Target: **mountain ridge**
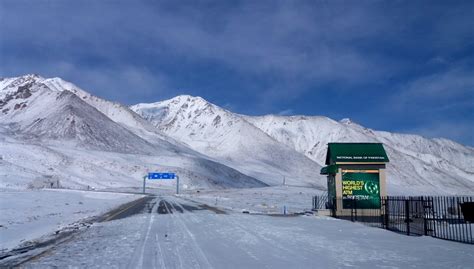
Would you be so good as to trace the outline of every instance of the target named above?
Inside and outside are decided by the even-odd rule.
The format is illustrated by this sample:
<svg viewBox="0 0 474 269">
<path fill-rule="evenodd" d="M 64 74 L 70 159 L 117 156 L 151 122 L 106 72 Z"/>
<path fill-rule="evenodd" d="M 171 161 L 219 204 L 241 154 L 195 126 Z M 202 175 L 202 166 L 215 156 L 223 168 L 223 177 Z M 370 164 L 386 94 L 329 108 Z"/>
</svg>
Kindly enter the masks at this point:
<svg viewBox="0 0 474 269">
<path fill-rule="evenodd" d="M 329 142 L 374 142 L 383 143 L 391 161 L 388 165 L 388 194 L 457 194 L 474 193 L 474 148 L 446 139 L 430 139 L 417 135 L 393 133 L 369 129 L 348 119 L 337 121 L 324 116 L 295 115 L 291 116 L 272 115 L 252 116 L 237 114 L 211 103 L 200 97 L 185 95 L 149 104 L 143 103 L 129 107 L 94 96 L 71 83 L 58 78 L 45 78 L 32 74 L 19 77 L 0 78 L 0 146 L 16 157 L 15 147 L 22 148 L 18 142 L 28 145 L 34 143 L 53 155 L 58 154 L 67 159 L 69 155 L 59 147 L 63 138 L 83 143 L 95 150 L 106 150 L 111 153 L 99 153 L 109 159 L 115 159 L 114 154 L 132 154 L 139 161 L 149 163 L 141 157 L 145 156 L 172 169 L 177 169 L 190 176 L 184 180 L 190 186 L 245 187 L 287 184 L 325 189 L 326 181 L 324 176 L 319 175 Z M 127 162 L 136 163 L 134 167 L 148 169 L 125 156 L 119 161 L 123 183 L 130 168 L 137 174 L 139 169 L 131 167 Z M 8 170 L 23 169 L 7 156 L 0 165 L 10 164 Z M 78 152 L 86 163 L 95 157 L 83 153 L 80 148 L 71 149 L 66 152 Z M 199 171 L 200 176 L 193 175 L 193 171 Z M 92 146 L 97 142 L 101 147 Z"/>
<path fill-rule="evenodd" d="M 143 175 L 159 166 L 169 171 L 181 173 L 183 188 L 223 188 L 262 187 L 267 185 L 234 169 L 228 167 L 192 150 L 160 133 L 139 116 L 122 105 L 112 103 L 94 96 L 94 101 L 85 102 L 92 99 L 91 95 L 74 85 L 57 78 L 46 79 L 36 75 L 29 75 L 16 78 L 0 79 L 0 151 L 1 155 L 0 170 L 1 186 L 38 186 L 55 179 L 63 179 L 63 186 L 94 186 L 111 187 L 115 185 L 125 186 L 129 185 L 140 186 Z M 171 185 L 168 183 L 151 183 L 151 185 Z M 138 123 L 134 124 L 133 119 L 138 119 Z"/>
<path fill-rule="evenodd" d="M 447 139 L 430 139 L 417 135 L 393 133 L 373 130 L 362 126 L 348 119 L 337 121 L 324 116 L 314 116 L 298 115 L 288 116 L 274 115 L 252 116 L 237 114 L 221 108 L 224 111 L 238 117 L 264 132 L 269 137 L 306 156 L 320 166 L 323 166 L 328 142 L 375 142 L 384 144 L 392 162 L 388 164 L 388 170 L 393 192 L 401 193 L 415 185 L 413 193 L 423 192 L 422 186 L 426 186 L 427 192 L 442 192 L 443 187 L 449 193 L 458 193 L 458 191 L 470 193 L 474 192 L 474 148 L 468 147 Z M 194 127 L 207 128 L 205 123 L 213 122 L 217 117 L 210 113 L 208 118 L 196 122 L 192 125 L 188 124 L 186 117 L 171 117 L 164 123 L 160 121 L 169 111 L 177 111 L 185 104 L 178 100 L 185 99 L 189 102 L 197 100 L 204 109 L 210 107 L 214 109 L 218 106 L 208 102 L 202 98 L 182 95 L 171 99 L 149 104 L 138 104 L 130 107 L 136 112 L 165 130 L 171 129 L 170 124 L 176 126 L 186 125 L 190 134 L 195 132 Z M 220 117 L 221 125 L 230 125 Z M 205 109 L 194 111 L 201 115 Z M 191 144 L 194 142 L 186 138 L 186 143 Z M 200 139 L 210 139 L 203 135 Z M 179 140 L 183 138 L 173 136 Z"/>
<path fill-rule="evenodd" d="M 138 104 L 130 108 L 136 112 L 144 118 L 148 120 L 161 131 L 174 138 L 185 143 L 195 150 L 212 157 L 225 164 L 252 176 L 259 178 L 269 184 L 281 184 L 284 177 L 288 177 L 287 184 L 298 184 L 323 188 L 325 183 L 318 177 L 314 177 L 314 171 L 319 171 L 321 166 L 313 162 L 302 154 L 280 143 L 238 115 L 208 102 L 200 97 L 194 97 L 187 95 L 181 95 L 171 99 L 151 104 Z"/>
</svg>

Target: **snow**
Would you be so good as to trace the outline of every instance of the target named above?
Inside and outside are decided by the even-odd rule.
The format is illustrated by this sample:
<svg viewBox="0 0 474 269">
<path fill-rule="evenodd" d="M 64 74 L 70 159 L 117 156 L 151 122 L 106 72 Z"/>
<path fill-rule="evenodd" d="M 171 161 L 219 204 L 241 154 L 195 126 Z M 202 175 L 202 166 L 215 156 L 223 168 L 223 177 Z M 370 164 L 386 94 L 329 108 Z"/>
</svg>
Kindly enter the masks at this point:
<svg viewBox="0 0 474 269">
<path fill-rule="evenodd" d="M 156 214 L 157 203 L 150 214 L 146 213 L 114 221 L 94 225 L 71 241 L 56 248 L 47 256 L 41 257 L 23 266 L 27 268 L 43 267 L 118 268 L 342 268 L 346 267 L 361 268 L 385 267 L 390 268 L 470 268 L 474 259 L 474 246 L 425 237 L 411 237 L 346 221 L 314 216 L 278 217 L 237 213 L 217 214 L 208 210 L 187 210 L 185 205 L 196 205 L 191 202 L 175 197 L 166 196 L 158 199 L 167 199 L 174 214 Z M 180 214 L 178 208 L 184 211 Z"/>
<path fill-rule="evenodd" d="M 337 121 L 322 116 L 286 116 L 268 115 L 255 117 L 236 114 L 208 102 L 202 98 L 183 95 L 168 100 L 147 104 L 137 104 L 131 108 L 161 130 L 178 141 L 182 141 L 192 148 L 242 172 L 262 180 L 271 185 L 277 185 L 283 176 L 287 177 L 292 184 L 319 186 L 324 188 L 326 179 L 317 172 L 324 165 L 328 142 L 377 142 L 384 143 L 390 160 L 388 167 L 388 193 L 394 195 L 408 194 L 419 195 L 430 195 L 437 194 L 448 195 L 457 194 L 470 195 L 474 193 L 474 149 L 445 139 L 428 139 L 417 135 L 397 134 L 372 130 L 359 125 L 348 119 Z M 316 164 L 310 164 L 300 156 L 288 152 L 288 148 L 305 156 Z"/>
<path fill-rule="evenodd" d="M 270 185 L 274 185 L 280 183 L 283 177 L 287 177 L 289 183 L 297 185 L 325 187 L 325 183 L 321 177 L 315 177 L 315 171 L 320 171 L 322 167 L 302 154 L 285 145 L 280 143 L 257 128 L 238 115 L 210 103 L 199 97 L 194 97 L 186 95 L 182 95 L 169 100 L 151 104 L 138 104 L 130 108 L 149 121 L 160 130 L 175 139 L 184 143 L 193 149 L 243 173 L 256 178 Z"/>
<path fill-rule="evenodd" d="M 84 150 L 62 142 L 46 144 L 28 144 L 6 136 L 4 141 L 0 140 L 0 151 L 2 155 L 0 162 L 0 188 L 15 189 L 38 188 L 45 187 L 50 181 L 56 184 L 58 180 L 61 187 L 77 189 L 87 189 L 87 186 L 98 188 L 142 188 L 143 176 L 152 171 L 165 171 L 177 173 L 180 177 L 181 189 L 235 187 L 235 188 L 263 186 L 263 184 L 250 177 L 244 175 L 235 170 L 215 162 L 184 153 L 179 153 L 161 150 L 157 155 L 128 154 L 95 150 Z M 146 186 L 153 187 L 175 187 L 175 181 L 150 181 Z"/>
<path fill-rule="evenodd" d="M 261 215 L 304 212 L 310 209 L 312 196 L 320 194 L 326 189 L 326 178 L 318 174 L 324 162 L 328 142 L 383 142 L 390 159 L 387 182 L 389 194 L 417 195 L 424 194 L 474 194 L 474 149 L 445 139 L 427 139 L 421 136 L 377 131 L 366 128 L 348 119 L 337 121 L 324 117 L 267 115 L 259 117 L 240 115 L 216 106 L 199 97 L 178 96 L 170 100 L 128 107 L 99 98 L 60 78 L 43 78 L 34 74 L 20 77 L 0 79 L 0 225 L 1 249 L 6 250 L 29 240 L 33 240 L 84 219 L 99 214 L 139 196 L 78 191 L 92 188 L 106 190 L 140 190 L 144 174 L 156 171 L 178 173 L 183 193 L 179 198 L 166 195 L 166 200 L 192 205 L 198 202 L 225 209 L 230 214 L 220 215 L 204 210 L 167 215 L 143 214 L 112 222 L 95 224 L 75 241 L 38 261 L 42 264 L 63 267 L 69 266 L 67 257 L 78 257 L 69 262 L 78 267 L 218 267 L 226 267 L 228 263 L 251 267 L 324 267 L 368 267 L 374 264 L 389 267 L 421 266 L 446 267 L 463 267 L 472 256 L 472 247 L 428 238 L 413 238 L 330 219 L 310 217 L 270 217 Z M 171 192 L 175 187 L 175 181 L 148 181 L 149 191 Z M 67 190 L 45 190 L 51 183 Z M 422 259 L 432 252 L 436 255 L 433 260 Z M 170 236 L 163 239 L 163 232 Z"/>
<path fill-rule="evenodd" d="M 82 191 L 54 189 L 48 190 L 26 191 L 0 191 L 0 210 L 2 213 L 0 216 L 0 251 L 4 252 L 23 243 L 48 235 L 56 231 L 64 228 L 75 222 L 91 217 L 100 215 L 120 205 L 144 196 L 143 195 Z"/>
<path fill-rule="evenodd" d="M 380 142 L 384 144 L 391 161 L 388 165 L 387 174 L 388 193 L 393 195 L 406 194 L 472 195 L 474 191 L 474 149 L 445 139 L 427 139 L 417 135 L 397 134 L 372 130 L 359 125 L 348 119 L 337 121 L 324 117 L 310 116 L 282 116 L 270 115 L 255 117 L 236 114 L 208 102 L 202 98 L 185 95 L 159 102 L 135 105 L 130 108 L 92 95 L 75 85 L 60 78 L 43 78 L 37 75 L 27 75 L 14 78 L 0 79 L 0 154 L 7 156 L 0 161 L 2 185 L 27 186 L 36 172 L 40 172 L 40 178 L 56 177 L 67 178 L 76 187 L 92 185 L 107 187 L 118 187 L 131 184 L 120 184 L 116 186 L 94 182 L 92 173 L 97 172 L 100 177 L 120 174 L 124 183 L 127 173 L 139 177 L 135 169 L 148 169 L 151 162 L 142 159 L 156 160 L 158 165 L 174 171 L 183 171 L 187 178 L 185 184 L 191 188 L 259 187 L 265 184 L 275 186 L 285 178 L 288 184 L 322 189 L 326 188 L 326 178 L 318 173 L 323 164 L 328 142 Z M 94 162 L 76 156 L 88 155 L 89 149 L 115 160 L 106 163 L 114 163 L 114 169 L 104 168 Z M 43 160 L 25 153 L 30 150 L 51 157 L 56 168 L 49 166 L 49 159 Z M 17 161 L 33 158 L 34 168 Z M 84 165 L 73 160 L 84 160 Z M 137 159 L 131 162 L 135 168 L 131 168 L 130 159 Z"/>
<path fill-rule="evenodd" d="M 328 142 L 376 142 L 383 143 L 391 162 L 387 164 L 387 172 L 388 176 L 387 185 L 388 193 L 392 195 L 431 195 L 435 194 L 450 195 L 456 194 L 470 195 L 474 194 L 474 149 L 445 139 L 429 139 L 416 135 L 390 133 L 371 130 L 355 123 L 348 119 L 344 119 L 338 122 L 326 117 L 292 116 L 285 116 L 268 115 L 259 117 L 244 116 L 244 118 L 278 141 L 287 145 L 304 154 L 320 165 L 324 165 Z"/>
<path fill-rule="evenodd" d="M 264 186 L 265 184 L 236 170 L 215 161 L 209 157 L 194 151 L 166 136 L 127 107 L 92 96 L 74 85 L 58 78 L 46 79 L 38 76 L 31 75 L 2 81 L 6 83 L 0 93 L 9 92 L 12 98 L 4 96 L 0 103 L 0 108 L 4 109 L 0 114 L 0 179 L 0 187 L 23 189 L 27 187 L 39 187 L 51 181 L 55 182 L 59 181 L 63 187 L 84 189 L 88 186 L 104 188 L 131 187 L 141 185 L 141 179 L 147 172 L 161 169 L 179 173 L 185 188 L 216 187 L 243 187 Z"/>
<path fill-rule="evenodd" d="M 181 195 L 182 198 L 189 199 L 225 209 L 230 211 L 239 212 L 247 211 L 251 213 L 276 214 L 282 214 L 285 207 L 288 214 L 310 211 L 312 206 L 312 197 L 316 195 L 322 195 L 323 191 L 313 188 L 282 185 L 283 186 L 276 186 L 259 188 L 245 189 L 208 190 L 192 191 L 188 191 Z"/>
</svg>

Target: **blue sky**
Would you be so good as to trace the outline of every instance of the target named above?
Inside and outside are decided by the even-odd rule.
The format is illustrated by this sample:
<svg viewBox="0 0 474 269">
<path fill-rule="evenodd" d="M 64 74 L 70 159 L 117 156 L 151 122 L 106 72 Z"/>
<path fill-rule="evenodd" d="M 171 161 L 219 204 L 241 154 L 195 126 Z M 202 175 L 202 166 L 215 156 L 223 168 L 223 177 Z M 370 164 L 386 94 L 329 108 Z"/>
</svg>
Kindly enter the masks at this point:
<svg viewBox="0 0 474 269">
<path fill-rule="evenodd" d="M 445 137 L 474 147 L 474 1 L 194 1 L 42 1 L 2 0 L 0 4 L 0 76 L 5 77 L 34 73 L 47 77 L 59 76 L 103 98 L 129 104 L 162 100 L 181 94 L 197 95 L 235 112 L 252 115 L 271 114 L 291 114 L 323 115 L 337 120 L 347 118 L 373 129 L 419 134 L 430 137 Z"/>
</svg>

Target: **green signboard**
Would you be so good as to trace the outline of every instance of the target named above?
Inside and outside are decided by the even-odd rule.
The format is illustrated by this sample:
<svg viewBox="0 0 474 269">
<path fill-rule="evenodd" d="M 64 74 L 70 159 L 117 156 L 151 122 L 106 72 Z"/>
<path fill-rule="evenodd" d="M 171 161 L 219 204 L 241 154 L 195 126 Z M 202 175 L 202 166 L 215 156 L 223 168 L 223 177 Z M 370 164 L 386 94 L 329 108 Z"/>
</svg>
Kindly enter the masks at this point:
<svg viewBox="0 0 474 269">
<path fill-rule="evenodd" d="M 380 195 L 379 172 L 378 170 L 342 170 L 342 185 L 343 207 L 345 209 L 353 208 L 355 202 L 355 208 L 360 209 L 380 209 Z"/>
</svg>

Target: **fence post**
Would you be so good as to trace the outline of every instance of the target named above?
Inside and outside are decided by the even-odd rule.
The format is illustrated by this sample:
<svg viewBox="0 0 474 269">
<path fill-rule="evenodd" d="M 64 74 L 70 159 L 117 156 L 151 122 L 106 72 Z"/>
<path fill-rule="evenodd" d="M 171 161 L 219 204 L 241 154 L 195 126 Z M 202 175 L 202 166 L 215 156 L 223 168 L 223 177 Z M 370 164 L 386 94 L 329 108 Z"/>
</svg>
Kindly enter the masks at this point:
<svg viewBox="0 0 474 269">
<path fill-rule="evenodd" d="M 427 206 L 425 205 L 425 201 L 423 195 L 421 198 L 423 211 L 422 214 L 423 212 L 424 235 L 426 236 L 428 235 L 427 218 L 427 214 L 426 209 L 427 211 Z"/>
<path fill-rule="evenodd" d="M 357 213 L 358 215 L 357 210 L 357 199 L 354 199 L 354 208 L 355 216 L 355 220 L 356 222 L 358 220 Z"/>
<path fill-rule="evenodd" d="M 351 199 L 351 204 L 350 202 L 351 206 L 351 221 L 354 222 L 354 201 L 352 197 Z"/>
<path fill-rule="evenodd" d="M 385 229 L 389 230 L 389 198 L 387 197 L 383 198 L 382 198 L 384 202 L 384 217 L 383 222 L 384 222 L 382 227 L 386 226 L 385 227 Z"/>
<path fill-rule="evenodd" d="M 430 200 L 431 212 L 429 212 L 433 215 L 431 216 L 432 220 L 430 222 L 430 227 L 432 230 L 431 236 L 436 237 L 437 237 L 437 221 L 435 221 L 437 213 L 436 212 L 436 211 L 439 207 L 439 197 L 435 198 L 436 197 L 430 197 L 429 200 Z M 436 205 L 435 207 L 435 203 L 436 201 Z"/>
<path fill-rule="evenodd" d="M 405 199 L 405 215 L 406 229 L 407 235 L 410 235 L 410 216 L 409 212 L 410 208 L 409 199 Z"/>
</svg>

